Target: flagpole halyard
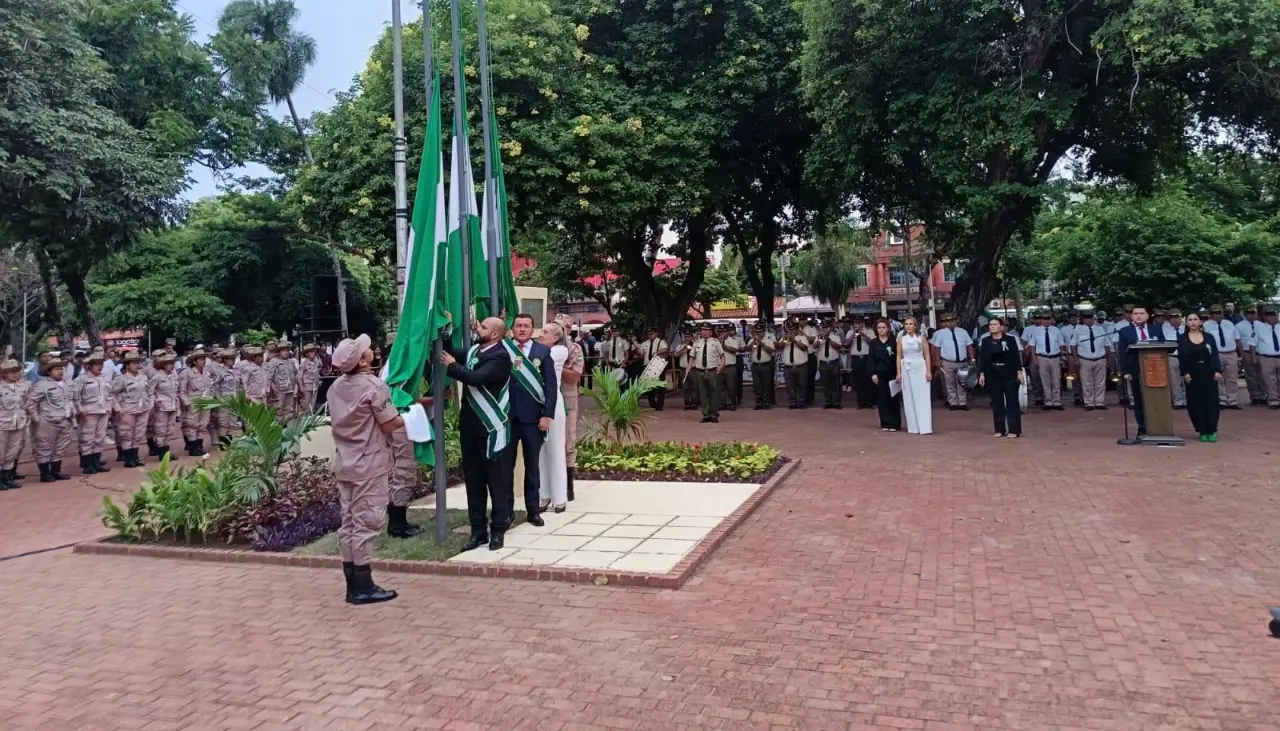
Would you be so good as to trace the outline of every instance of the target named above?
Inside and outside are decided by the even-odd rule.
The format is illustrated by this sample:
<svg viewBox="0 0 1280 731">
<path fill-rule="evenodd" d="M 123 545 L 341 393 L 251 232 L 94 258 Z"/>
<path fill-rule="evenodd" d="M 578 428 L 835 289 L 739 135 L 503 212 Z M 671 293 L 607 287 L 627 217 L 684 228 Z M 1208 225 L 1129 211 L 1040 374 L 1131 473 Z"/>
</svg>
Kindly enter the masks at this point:
<svg viewBox="0 0 1280 731">
<path fill-rule="evenodd" d="M 496 194 L 494 179 L 495 164 L 492 143 L 496 130 L 492 129 L 493 118 L 491 114 L 492 98 L 486 20 L 485 0 L 477 0 L 478 40 L 481 85 L 482 133 L 485 153 L 484 172 L 484 206 L 487 224 L 483 233 L 488 268 L 490 315 L 498 316 L 501 311 L 498 280 L 499 252 L 497 215 L 494 206 Z M 507 318 L 519 313 L 508 312 Z"/>
</svg>

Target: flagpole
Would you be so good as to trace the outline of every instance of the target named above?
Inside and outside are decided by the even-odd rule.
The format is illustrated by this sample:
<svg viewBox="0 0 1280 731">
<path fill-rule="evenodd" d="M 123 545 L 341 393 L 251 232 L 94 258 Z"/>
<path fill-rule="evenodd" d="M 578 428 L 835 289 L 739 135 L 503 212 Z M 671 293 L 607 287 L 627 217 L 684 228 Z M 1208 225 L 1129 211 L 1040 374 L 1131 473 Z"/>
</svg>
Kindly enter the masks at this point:
<svg viewBox="0 0 1280 731">
<path fill-rule="evenodd" d="M 490 291 L 490 312 L 496 317 L 499 313 L 498 262 L 499 243 L 498 228 L 500 222 L 497 215 L 496 185 L 490 186 L 494 182 L 493 173 L 495 167 L 491 143 L 494 132 L 491 128 L 491 86 L 488 50 L 485 0 L 477 0 L 479 62 L 480 62 L 483 143 L 485 152 L 484 169 L 484 207 L 492 211 L 488 217 L 489 223 L 484 233 L 488 264 L 488 276 Z M 507 313 L 509 317 L 517 313 Z"/>
<path fill-rule="evenodd" d="M 395 182 L 396 284 L 398 297 L 397 318 L 403 306 L 405 293 L 408 230 L 408 214 L 406 170 L 407 166 L 406 141 L 404 127 L 404 105 L 401 0 L 392 0 L 393 79 L 394 131 L 393 149 Z"/>
<path fill-rule="evenodd" d="M 471 324 L 471 268 L 468 217 L 471 213 L 469 209 L 469 190 L 472 180 L 457 181 L 458 201 L 458 225 L 461 244 L 462 281 L 461 285 L 463 305 L 462 322 L 453 325 L 462 328 L 464 350 L 469 350 L 472 341 Z M 458 137 L 465 124 L 464 73 L 461 57 L 461 25 L 459 0 L 451 0 L 454 92 L 455 101 L 454 118 L 454 155 L 469 155 L 468 150 L 457 145 Z M 466 171 L 465 159 L 456 161 L 455 168 L 459 171 Z"/>
<path fill-rule="evenodd" d="M 432 375 L 431 382 L 433 401 L 433 430 L 436 437 L 433 442 L 435 468 L 434 473 L 436 543 L 441 546 L 448 540 L 447 506 L 447 493 L 448 483 L 445 426 L 444 369 L 439 357 L 443 351 L 445 338 L 438 334 L 433 343 L 432 354 Z M 423 0 L 423 43 L 424 57 L 426 109 L 431 114 L 434 83 L 433 74 L 433 54 L 430 6 L 432 0 Z"/>
</svg>

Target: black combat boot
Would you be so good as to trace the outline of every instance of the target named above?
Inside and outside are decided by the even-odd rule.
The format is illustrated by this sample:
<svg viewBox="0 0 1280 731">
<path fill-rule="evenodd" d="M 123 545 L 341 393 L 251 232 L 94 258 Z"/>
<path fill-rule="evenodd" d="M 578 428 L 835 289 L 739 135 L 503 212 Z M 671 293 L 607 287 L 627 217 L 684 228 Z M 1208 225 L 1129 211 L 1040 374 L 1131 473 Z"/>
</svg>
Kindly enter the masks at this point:
<svg viewBox="0 0 1280 731">
<path fill-rule="evenodd" d="M 160 456 L 160 447 L 158 443 L 155 438 L 148 438 L 148 442 L 149 456 Z"/>
<path fill-rule="evenodd" d="M 62 472 L 61 470 L 62 462 L 60 459 L 50 463 L 50 474 L 54 480 L 61 481 L 70 480 L 71 476 Z"/>
<path fill-rule="evenodd" d="M 355 587 L 354 574 L 355 564 L 351 562 L 343 562 L 342 566 L 345 581 L 346 589 L 345 599 L 348 603 L 352 603 L 352 598 L 354 594 Z"/>
<path fill-rule="evenodd" d="M 126 462 L 128 459 L 128 450 L 122 449 L 117 446 L 117 451 L 116 462 Z"/>
<path fill-rule="evenodd" d="M 200 457 L 206 456 L 208 453 L 205 448 L 203 439 L 199 439 L 194 441 L 195 447 L 195 456 Z"/>
<path fill-rule="evenodd" d="M 408 522 L 407 515 L 407 506 L 399 506 L 389 505 L 388 510 L 388 536 L 395 538 L 407 539 L 421 534 L 423 530 L 420 526 Z"/>
<path fill-rule="evenodd" d="M 92 475 L 97 473 L 96 466 L 91 463 L 91 455 L 81 455 L 79 458 L 79 463 L 83 473 L 86 475 Z"/>
<path fill-rule="evenodd" d="M 51 476 L 51 463 L 38 463 L 37 466 L 40 473 L 40 482 L 45 483 L 55 482 L 55 478 Z"/>
<path fill-rule="evenodd" d="M 17 489 L 22 486 L 19 481 L 23 477 L 18 474 L 15 465 L 15 468 L 8 470 L 8 474 L 10 486 L 10 489 Z"/>
<path fill-rule="evenodd" d="M 9 476 L 9 470 L 0 470 L 0 491 L 7 491 L 15 488 L 16 486 L 12 482 Z"/>
<path fill-rule="evenodd" d="M 389 601 L 397 597 L 397 592 L 381 588 L 374 583 L 370 566 L 366 565 L 361 566 L 357 565 L 352 567 L 352 579 L 353 589 L 346 598 L 347 603 L 355 605 L 364 605 Z"/>
<path fill-rule="evenodd" d="M 102 458 L 102 452 L 91 454 L 91 461 L 98 473 L 110 472 L 110 468 Z"/>
<path fill-rule="evenodd" d="M 574 485 L 575 467 L 567 467 L 567 498 L 569 502 L 575 500 Z"/>
</svg>

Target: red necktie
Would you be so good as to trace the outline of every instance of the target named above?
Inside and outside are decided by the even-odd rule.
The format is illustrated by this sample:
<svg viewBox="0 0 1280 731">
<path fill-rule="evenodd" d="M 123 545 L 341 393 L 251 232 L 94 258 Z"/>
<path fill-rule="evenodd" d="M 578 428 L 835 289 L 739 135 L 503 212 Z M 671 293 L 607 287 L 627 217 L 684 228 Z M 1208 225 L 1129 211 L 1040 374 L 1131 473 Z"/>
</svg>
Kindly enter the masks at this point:
<svg viewBox="0 0 1280 731">
<path fill-rule="evenodd" d="M 1140 331 L 1140 341 L 1146 341 L 1147 339 L 1146 331 L 1145 327 L 1141 327 L 1139 333 Z"/>
</svg>

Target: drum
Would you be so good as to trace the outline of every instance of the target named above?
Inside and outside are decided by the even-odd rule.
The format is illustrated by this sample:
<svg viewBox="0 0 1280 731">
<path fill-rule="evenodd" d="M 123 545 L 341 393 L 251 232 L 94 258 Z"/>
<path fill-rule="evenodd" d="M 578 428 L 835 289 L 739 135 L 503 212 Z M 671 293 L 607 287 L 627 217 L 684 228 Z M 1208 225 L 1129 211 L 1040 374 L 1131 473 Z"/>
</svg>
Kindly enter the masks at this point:
<svg viewBox="0 0 1280 731">
<path fill-rule="evenodd" d="M 667 367 L 668 361 L 661 356 L 654 356 L 649 363 L 641 373 L 639 378 L 648 378 L 657 380 L 661 379 Z"/>
</svg>

